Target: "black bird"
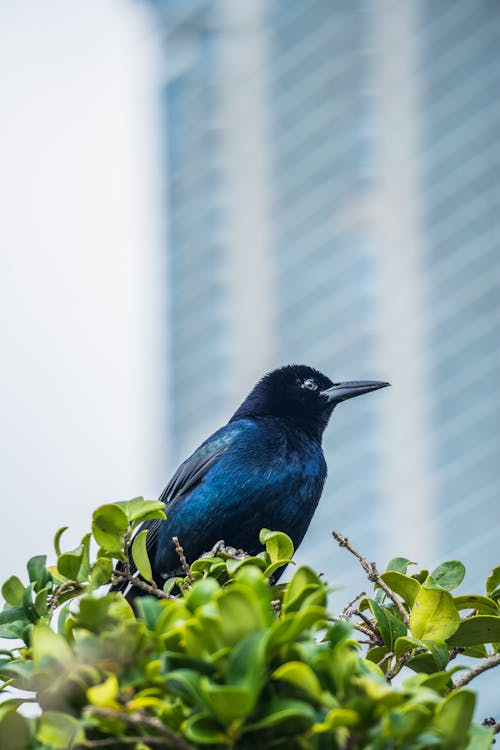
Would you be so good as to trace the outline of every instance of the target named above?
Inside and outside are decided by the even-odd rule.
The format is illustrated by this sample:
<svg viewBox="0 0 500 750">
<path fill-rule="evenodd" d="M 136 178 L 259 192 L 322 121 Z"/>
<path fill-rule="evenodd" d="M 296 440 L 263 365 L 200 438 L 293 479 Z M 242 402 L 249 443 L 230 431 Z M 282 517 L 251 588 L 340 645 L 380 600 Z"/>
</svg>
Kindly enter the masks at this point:
<svg viewBox="0 0 500 750">
<path fill-rule="evenodd" d="M 182 573 L 172 537 L 178 536 L 188 562 L 192 562 L 221 540 L 252 555 L 260 553 L 259 533 L 262 527 L 287 532 L 297 549 L 305 535 L 321 495 L 327 472 L 327 468 L 321 445 L 322 435 L 336 405 L 344 400 L 390 385 L 386 382 L 358 381 L 334 383 L 327 377 L 309 366 L 289 365 L 268 373 L 258 382 L 226 425 L 209 437 L 177 470 L 160 497 L 165 504 L 166 520 L 147 521 L 142 527 L 149 529 L 146 541 L 154 579 L 160 587 L 166 578 Z M 141 593 L 134 590 L 131 598 Z"/>
</svg>

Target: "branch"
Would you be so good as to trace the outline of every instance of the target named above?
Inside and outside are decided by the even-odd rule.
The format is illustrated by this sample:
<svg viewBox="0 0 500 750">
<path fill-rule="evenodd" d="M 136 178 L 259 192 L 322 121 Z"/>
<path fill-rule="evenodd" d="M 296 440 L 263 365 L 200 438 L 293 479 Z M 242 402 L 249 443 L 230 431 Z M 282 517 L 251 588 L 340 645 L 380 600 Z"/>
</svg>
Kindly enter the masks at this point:
<svg viewBox="0 0 500 750">
<path fill-rule="evenodd" d="M 58 587 L 54 593 L 52 597 L 51 603 L 49 609 L 49 615 L 52 615 L 56 608 L 58 607 L 61 596 L 68 591 L 72 590 L 77 591 L 81 590 L 82 587 L 77 581 L 71 580 L 65 582 Z"/>
<path fill-rule="evenodd" d="M 180 544 L 177 536 L 173 536 L 172 539 L 175 545 L 175 550 L 178 555 L 183 571 L 187 578 L 189 579 L 190 583 L 194 583 L 195 579 L 191 571 L 186 559 L 183 548 Z"/>
<path fill-rule="evenodd" d="M 134 586 L 141 589 L 147 593 L 152 595 L 159 599 L 177 600 L 177 597 L 171 594 L 166 593 L 155 585 L 147 583 L 147 582 L 133 575 L 125 570 L 119 570 L 118 568 L 113 571 L 114 581 L 114 585 L 122 582 L 126 582 L 130 583 Z"/>
<path fill-rule="evenodd" d="M 333 530 L 332 535 L 341 547 L 346 547 L 359 561 L 369 580 L 376 583 L 392 601 L 399 611 L 407 627 L 409 627 L 409 615 L 402 603 L 394 593 L 381 578 L 377 570 L 375 563 L 369 563 L 365 557 L 351 546 L 347 538 L 338 533 Z"/>
<path fill-rule="evenodd" d="M 76 750 L 83 750 L 86 748 L 106 748 L 117 747 L 119 748 L 129 744 L 134 745 L 139 743 L 149 745 L 156 745 L 165 748 L 167 740 L 163 737 L 143 735 L 144 736 L 131 736 L 111 737 L 95 740 L 86 739 L 84 744 L 81 744 L 77 746 Z"/>
<path fill-rule="evenodd" d="M 500 665 L 500 654 L 494 654 L 485 659 L 476 666 L 471 669 L 470 671 L 458 678 L 454 684 L 454 689 L 458 689 L 463 687 L 469 683 L 478 676 L 484 672 L 499 665 Z"/>
<path fill-rule="evenodd" d="M 347 604 L 343 609 L 339 616 L 339 620 L 349 620 L 352 615 L 352 608 L 354 604 L 364 596 L 367 594 L 363 591 Z"/>
<path fill-rule="evenodd" d="M 422 653 L 424 653 L 428 650 L 424 647 L 419 647 L 414 650 L 404 653 L 396 662 L 393 667 L 386 672 L 386 679 L 389 683 L 393 679 L 395 675 L 399 673 L 406 664 L 409 661 L 415 656 Z"/>
<path fill-rule="evenodd" d="M 108 738 L 101 740 L 88 740 L 80 747 L 109 747 L 125 743 L 138 742 L 153 744 L 163 743 L 163 747 L 169 747 L 175 750 L 194 750 L 196 749 L 179 734 L 164 724 L 157 718 L 143 712 L 138 711 L 130 714 L 100 707 L 86 706 L 85 713 L 90 716 L 122 721 L 135 729 L 144 728 L 155 732 L 162 736 L 143 736 L 134 738 L 130 737 Z"/>
<path fill-rule="evenodd" d="M 391 651 L 386 654 L 383 657 L 378 663 L 377 661 L 377 666 L 381 668 L 385 663 L 389 661 L 394 657 L 394 653 Z"/>
<path fill-rule="evenodd" d="M 382 641 L 372 628 L 369 629 L 366 627 L 354 622 L 351 619 L 350 623 L 352 627 L 362 633 L 370 639 L 366 643 L 371 646 L 382 645 Z M 327 621 L 336 622 L 345 622 L 344 618 L 338 617 L 329 617 Z M 358 642 L 363 643 L 362 640 Z"/>
</svg>

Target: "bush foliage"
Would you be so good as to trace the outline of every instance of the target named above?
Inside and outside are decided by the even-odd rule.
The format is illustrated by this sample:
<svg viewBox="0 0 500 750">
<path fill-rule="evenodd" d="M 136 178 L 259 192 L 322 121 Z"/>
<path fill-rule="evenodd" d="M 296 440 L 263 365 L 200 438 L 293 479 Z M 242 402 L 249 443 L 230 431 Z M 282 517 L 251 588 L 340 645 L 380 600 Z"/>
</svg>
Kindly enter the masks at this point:
<svg viewBox="0 0 500 750">
<path fill-rule="evenodd" d="M 1 653 L 0 747 L 4 750 L 64 750 L 68 748 L 176 748 L 323 750 L 381 750 L 400 749 L 485 750 L 492 746 L 494 729 L 472 722 L 476 694 L 468 687 L 473 676 L 500 661 L 500 566 L 487 578 L 485 594 L 452 595 L 466 573 L 461 562 L 447 561 L 433 571 L 410 572 L 413 562 L 395 557 L 382 575 L 337 534 L 336 539 L 358 556 L 374 586 L 373 597 L 364 597 L 334 617 L 327 608 L 328 584 L 309 567 L 296 567 L 289 584 L 273 585 L 274 572 L 291 561 L 294 546 L 285 534 L 264 529 L 260 538 L 266 550 L 256 557 L 245 557 L 225 548 L 186 567 L 186 577 L 166 581 L 163 591 L 154 587 L 143 533 L 136 535 L 132 545 L 133 560 L 150 594 L 137 600 L 137 616 L 122 594 L 101 589 L 118 576 L 132 578 L 127 554 L 134 532 L 143 520 L 164 517 L 161 503 L 139 499 L 100 507 L 94 512 L 92 530 L 75 550 L 61 551 L 62 528 L 55 536 L 56 565 L 47 567 L 45 555 L 28 560 L 28 584 L 13 576 L 2 585 L 5 606 L 0 615 L 0 637 L 14 640 L 14 647 Z M 480 660 L 476 670 L 466 671 L 457 663 L 461 654 Z M 41 709 L 37 717 L 23 716 L 23 703 L 35 701 Z M 116 573 L 116 561 L 121 561 L 123 570 Z"/>
</svg>

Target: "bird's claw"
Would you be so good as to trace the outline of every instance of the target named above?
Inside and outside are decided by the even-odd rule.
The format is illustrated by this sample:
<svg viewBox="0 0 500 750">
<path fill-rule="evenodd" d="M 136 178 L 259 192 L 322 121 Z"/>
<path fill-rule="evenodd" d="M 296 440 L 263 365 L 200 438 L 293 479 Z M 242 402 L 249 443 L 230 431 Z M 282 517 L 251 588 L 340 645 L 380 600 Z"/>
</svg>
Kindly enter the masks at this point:
<svg viewBox="0 0 500 750">
<path fill-rule="evenodd" d="M 201 558 L 209 558 L 219 556 L 217 555 L 222 554 L 231 559 L 242 560 L 250 556 L 243 549 L 237 549 L 230 546 L 226 546 L 224 540 L 220 540 L 212 547 L 213 548 L 209 551 L 202 554 Z"/>
</svg>

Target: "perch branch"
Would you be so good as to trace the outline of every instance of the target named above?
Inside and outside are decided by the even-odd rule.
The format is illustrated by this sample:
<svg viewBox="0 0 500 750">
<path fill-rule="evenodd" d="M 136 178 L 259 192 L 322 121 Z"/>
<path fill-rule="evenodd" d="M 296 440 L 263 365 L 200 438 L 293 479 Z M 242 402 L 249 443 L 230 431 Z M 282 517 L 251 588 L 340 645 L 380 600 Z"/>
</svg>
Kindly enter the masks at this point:
<svg viewBox="0 0 500 750">
<path fill-rule="evenodd" d="M 113 572 L 113 582 L 115 585 L 122 582 L 127 582 L 151 595 L 152 595 L 159 599 L 164 599 L 175 600 L 178 598 L 173 595 L 166 593 L 155 585 L 147 583 L 146 581 L 132 575 L 131 573 L 124 570 L 116 569 Z"/>
</svg>

